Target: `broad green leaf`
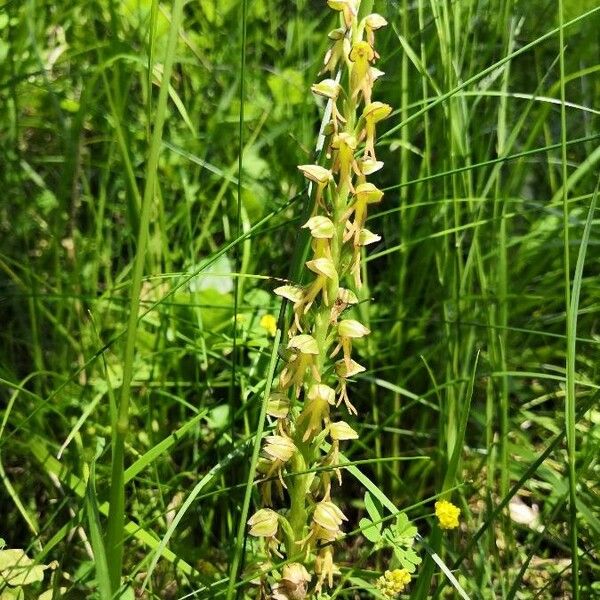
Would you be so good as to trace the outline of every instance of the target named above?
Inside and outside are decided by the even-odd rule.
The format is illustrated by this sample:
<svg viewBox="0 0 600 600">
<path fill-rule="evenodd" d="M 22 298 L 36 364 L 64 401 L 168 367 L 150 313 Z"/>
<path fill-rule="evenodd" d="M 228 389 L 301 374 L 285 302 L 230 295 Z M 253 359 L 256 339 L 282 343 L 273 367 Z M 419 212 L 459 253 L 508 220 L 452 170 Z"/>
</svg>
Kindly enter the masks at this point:
<svg viewBox="0 0 600 600">
<path fill-rule="evenodd" d="M 6 588 L 0 595 L 0 600 L 24 600 L 25 597 L 23 589 L 20 587 L 15 588 Z"/>
<path fill-rule="evenodd" d="M 9 549 L 0 551 L 0 584 L 3 583 L 13 586 L 20 586 L 42 581 L 44 576 L 45 565 L 36 565 L 32 559 L 30 559 L 22 549 Z"/>
</svg>

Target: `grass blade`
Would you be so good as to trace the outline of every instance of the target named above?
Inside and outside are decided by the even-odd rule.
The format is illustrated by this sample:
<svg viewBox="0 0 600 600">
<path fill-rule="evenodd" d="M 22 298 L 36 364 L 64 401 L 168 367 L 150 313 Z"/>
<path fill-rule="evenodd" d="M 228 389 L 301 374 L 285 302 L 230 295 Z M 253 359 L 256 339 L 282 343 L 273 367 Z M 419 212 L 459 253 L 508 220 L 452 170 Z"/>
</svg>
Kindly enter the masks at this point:
<svg viewBox="0 0 600 600">
<path fill-rule="evenodd" d="M 168 90 L 175 54 L 176 44 L 182 19 L 184 0 L 175 0 L 169 33 L 163 73 L 146 171 L 146 179 L 141 211 L 137 245 L 133 269 L 128 323 L 123 365 L 123 380 L 119 400 L 117 421 L 114 425 L 109 519 L 107 524 L 106 545 L 112 590 L 116 591 L 120 585 L 124 548 L 125 503 L 124 480 L 124 455 L 125 439 L 129 429 L 129 409 L 141 289 L 149 231 L 150 211 L 155 194 L 158 177 L 157 171 L 159 155 L 162 143 L 162 133 L 167 111 Z"/>
<path fill-rule="evenodd" d="M 113 596 L 108 564 L 105 547 L 102 534 L 102 528 L 99 515 L 95 485 L 95 460 L 91 464 L 88 482 L 86 487 L 85 498 L 85 508 L 87 516 L 91 543 L 94 555 L 95 574 L 100 600 L 110 600 Z"/>
</svg>

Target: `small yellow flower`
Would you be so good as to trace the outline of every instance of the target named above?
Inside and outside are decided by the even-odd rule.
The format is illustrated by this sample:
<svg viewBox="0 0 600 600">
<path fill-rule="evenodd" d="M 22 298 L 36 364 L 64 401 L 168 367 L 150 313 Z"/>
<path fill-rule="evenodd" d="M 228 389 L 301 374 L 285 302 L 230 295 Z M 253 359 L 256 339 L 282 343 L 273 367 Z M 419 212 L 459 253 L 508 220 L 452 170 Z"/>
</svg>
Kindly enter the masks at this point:
<svg viewBox="0 0 600 600">
<path fill-rule="evenodd" d="M 274 337 L 276 333 L 277 329 L 277 321 L 275 317 L 271 314 L 266 314 L 261 317 L 259 325 L 268 332 L 268 334 Z"/>
<path fill-rule="evenodd" d="M 403 591 L 410 582 L 411 580 L 411 576 L 407 569 L 395 569 L 393 571 L 388 570 L 377 580 L 376 585 L 383 595 L 392 598 Z"/>
<path fill-rule="evenodd" d="M 366 136 L 364 158 L 376 161 L 374 145 L 375 143 L 376 123 L 389 117 L 392 111 L 392 107 L 390 105 L 376 101 L 377 102 L 367 103 L 363 111 L 363 117 L 365 121 L 365 128 Z"/>
<path fill-rule="evenodd" d="M 315 563 L 315 571 L 319 578 L 315 590 L 319 594 L 322 588 L 323 583 L 327 581 L 329 588 L 333 588 L 333 576 L 341 574 L 340 570 L 335 564 L 333 560 L 333 549 L 331 545 L 326 545 L 318 553 Z"/>
<path fill-rule="evenodd" d="M 458 527 L 459 523 L 458 519 L 461 511 L 458 507 L 445 500 L 440 500 L 435 503 L 435 514 L 439 521 L 439 524 L 442 529 L 453 529 Z"/>
</svg>

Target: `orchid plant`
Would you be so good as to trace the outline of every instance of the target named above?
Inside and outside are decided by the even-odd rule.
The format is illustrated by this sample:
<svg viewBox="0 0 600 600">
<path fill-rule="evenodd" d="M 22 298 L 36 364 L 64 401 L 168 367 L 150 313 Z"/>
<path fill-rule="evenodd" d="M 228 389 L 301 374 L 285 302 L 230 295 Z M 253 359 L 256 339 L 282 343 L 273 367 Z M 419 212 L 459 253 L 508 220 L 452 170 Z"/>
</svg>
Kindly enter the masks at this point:
<svg viewBox="0 0 600 600">
<path fill-rule="evenodd" d="M 334 500 L 334 485 L 341 484 L 340 447 L 346 441 L 358 438 L 358 434 L 343 418 L 343 412 L 356 415 L 357 410 L 350 400 L 349 385 L 352 378 L 366 369 L 353 358 L 353 345 L 370 333 L 368 327 L 348 313 L 357 302 L 362 285 L 361 276 L 363 248 L 382 239 L 365 227 L 369 207 L 382 201 L 383 192 L 366 179 L 384 166 L 376 157 L 376 125 L 391 114 L 391 106 L 372 99 L 374 82 L 384 74 L 374 66 L 378 56 L 375 45 L 375 32 L 387 23 L 381 15 L 371 13 L 359 19 L 360 0 L 327 0 L 328 7 L 340 15 L 340 27 L 329 33 L 330 44 L 321 74 L 326 77 L 312 86 L 312 93 L 329 101 L 331 118 L 325 129 L 325 164 L 300 164 L 299 169 L 314 190 L 314 210 L 303 227 L 310 231 L 312 255 L 304 264 L 313 277 L 306 285 L 284 285 L 274 290 L 277 295 L 293 304 L 293 316 L 287 335 L 284 364 L 269 400 L 267 413 L 273 421 L 273 432 L 265 438 L 259 468 L 262 506 L 248 520 L 250 535 L 263 539 L 265 554 L 283 559 L 284 565 L 269 593 L 272 600 L 299 600 L 321 594 L 325 586 L 332 587 L 338 570 L 334 556 L 335 542 L 342 534 L 342 526 L 348 519 Z"/>
</svg>

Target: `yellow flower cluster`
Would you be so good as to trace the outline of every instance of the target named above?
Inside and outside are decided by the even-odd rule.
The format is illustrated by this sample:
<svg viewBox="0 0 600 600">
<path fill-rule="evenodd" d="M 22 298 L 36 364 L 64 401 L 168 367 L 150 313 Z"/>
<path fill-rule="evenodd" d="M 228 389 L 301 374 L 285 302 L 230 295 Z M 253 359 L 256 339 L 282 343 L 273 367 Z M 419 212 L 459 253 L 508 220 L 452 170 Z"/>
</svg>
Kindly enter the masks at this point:
<svg viewBox="0 0 600 600">
<path fill-rule="evenodd" d="M 386 570 L 383 576 L 379 577 L 376 583 L 377 588 L 387 597 L 391 598 L 404 591 L 406 587 L 411 581 L 411 576 L 407 569 L 395 569 L 393 570 Z"/>
<path fill-rule="evenodd" d="M 435 514 L 439 521 L 439 526 L 443 529 L 453 529 L 458 527 L 459 523 L 458 519 L 461 511 L 457 506 L 445 500 L 440 500 L 435 503 Z"/>
<path fill-rule="evenodd" d="M 312 92 L 329 103 L 330 120 L 325 129 L 325 164 L 305 164 L 298 167 L 312 191 L 313 207 L 311 216 L 303 226 L 310 234 L 312 254 L 304 265 L 313 278 L 305 285 L 283 285 L 273 291 L 292 304 L 293 313 L 285 347 L 285 361 L 268 404 L 267 413 L 273 420 L 275 432 L 266 437 L 258 470 L 263 477 L 261 488 L 263 506 L 273 507 L 275 493 L 284 505 L 282 510 L 261 509 L 249 519 L 250 534 L 265 539 L 267 552 L 285 555 L 295 565 L 293 574 L 288 570 L 273 590 L 277 599 L 306 597 L 311 570 L 317 575 L 316 592 L 326 583 L 332 588 L 334 575 L 340 572 L 333 560 L 333 542 L 342 535 L 341 525 L 348 519 L 332 499 L 332 472 L 341 485 L 340 442 L 358 438 L 358 433 L 345 421 L 332 418 L 333 409 L 344 404 L 349 414 L 358 414 L 347 393 L 349 380 L 366 369 L 352 358 L 353 346 L 370 333 L 370 329 L 347 313 L 358 303 L 364 247 L 379 241 L 381 237 L 365 228 L 369 206 L 381 202 L 384 193 L 366 179 L 384 165 L 375 157 L 376 125 L 392 113 L 390 105 L 372 100 L 373 84 L 383 73 L 373 66 L 379 56 L 375 49 L 375 31 L 388 24 L 382 16 L 370 13 L 359 19 L 360 0 L 327 0 L 328 7 L 339 13 L 340 27 L 329 33 L 331 44 L 325 58 L 323 72 L 329 76 L 311 87 Z M 264 317 L 260 324 L 270 332 L 276 324 Z M 290 589 L 302 590 L 291 595 Z"/>
</svg>

